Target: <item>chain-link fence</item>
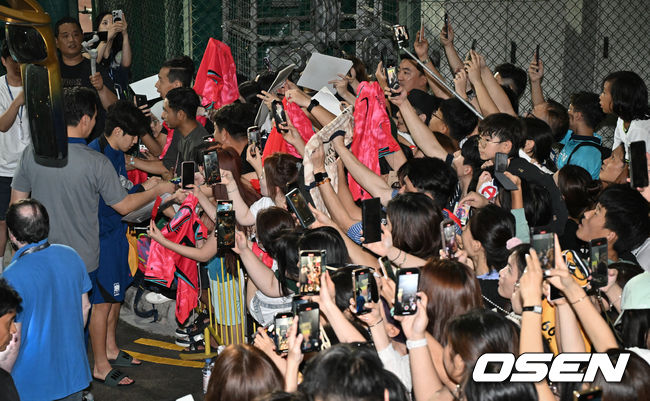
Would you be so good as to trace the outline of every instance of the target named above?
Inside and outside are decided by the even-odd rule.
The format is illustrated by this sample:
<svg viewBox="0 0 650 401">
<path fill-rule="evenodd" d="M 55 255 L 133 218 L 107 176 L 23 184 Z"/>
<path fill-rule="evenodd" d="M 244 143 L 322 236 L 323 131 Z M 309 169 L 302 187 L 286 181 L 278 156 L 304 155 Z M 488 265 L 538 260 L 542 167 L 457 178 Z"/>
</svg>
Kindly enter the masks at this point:
<svg viewBox="0 0 650 401">
<path fill-rule="evenodd" d="M 186 2 L 177 0 L 139 0 L 135 1 L 113 0 L 93 0 L 93 17 L 104 11 L 119 9 L 123 10 L 128 25 L 129 39 L 134 56 L 131 71 L 133 81 L 158 73 L 161 65 L 165 60 L 171 57 L 185 54 L 186 33 L 188 29 L 188 18 L 189 12 L 184 6 Z"/>
</svg>

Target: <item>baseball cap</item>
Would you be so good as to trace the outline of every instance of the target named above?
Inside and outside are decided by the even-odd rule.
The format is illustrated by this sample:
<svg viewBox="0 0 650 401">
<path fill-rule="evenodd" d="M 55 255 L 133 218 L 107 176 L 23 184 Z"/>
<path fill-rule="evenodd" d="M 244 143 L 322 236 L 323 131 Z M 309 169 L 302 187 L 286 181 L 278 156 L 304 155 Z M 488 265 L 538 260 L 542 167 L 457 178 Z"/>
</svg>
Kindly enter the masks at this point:
<svg viewBox="0 0 650 401">
<path fill-rule="evenodd" d="M 426 116 L 425 124 L 429 124 L 428 123 L 434 111 L 438 108 L 440 101 L 436 97 L 429 94 L 421 90 L 417 89 L 412 89 L 409 93 L 407 97 L 412 106 Z"/>
<path fill-rule="evenodd" d="M 618 325 L 626 310 L 631 310 L 650 309 L 650 272 L 645 272 L 634 277 L 628 281 L 623 290 L 621 301 L 621 312 L 614 325 Z"/>
</svg>

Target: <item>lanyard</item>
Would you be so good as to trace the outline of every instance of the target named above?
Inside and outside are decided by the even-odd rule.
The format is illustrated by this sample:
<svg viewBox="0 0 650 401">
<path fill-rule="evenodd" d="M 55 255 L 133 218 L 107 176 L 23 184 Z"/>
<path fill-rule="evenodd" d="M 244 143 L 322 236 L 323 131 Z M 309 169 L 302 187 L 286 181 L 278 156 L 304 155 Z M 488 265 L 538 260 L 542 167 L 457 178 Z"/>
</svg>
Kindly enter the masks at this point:
<svg viewBox="0 0 650 401">
<path fill-rule="evenodd" d="M 6 86 L 8 90 L 10 97 L 10 98 L 13 103 L 14 98 L 12 92 L 8 83 L 8 79 L 7 76 L 5 76 L 5 80 Z M 19 107 L 19 111 L 18 115 L 19 119 L 19 123 L 22 124 L 22 117 L 24 104 Z"/>
<path fill-rule="evenodd" d="M 37 252 L 42 250 L 50 246 L 49 242 L 46 241 L 46 242 L 37 246 L 30 248 L 26 250 L 17 257 L 20 258 L 29 254 Z"/>
</svg>

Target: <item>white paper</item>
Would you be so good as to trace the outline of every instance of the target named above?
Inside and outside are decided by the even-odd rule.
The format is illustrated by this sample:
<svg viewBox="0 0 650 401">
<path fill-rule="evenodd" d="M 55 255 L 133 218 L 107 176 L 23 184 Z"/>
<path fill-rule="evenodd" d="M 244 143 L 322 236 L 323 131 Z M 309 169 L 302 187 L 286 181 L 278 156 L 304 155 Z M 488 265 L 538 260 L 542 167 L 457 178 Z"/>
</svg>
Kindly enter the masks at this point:
<svg viewBox="0 0 650 401">
<path fill-rule="evenodd" d="M 323 107 L 336 116 L 339 116 L 342 112 L 339 101 L 326 86 L 323 86 L 317 94 L 312 97 L 312 99 L 316 99 L 319 103 Z"/>
<path fill-rule="evenodd" d="M 158 74 L 151 76 L 130 84 L 130 86 L 134 93 L 140 95 L 146 95 L 148 101 L 155 99 L 160 98 L 160 95 L 156 89 L 155 85 L 158 80 Z"/>
<path fill-rule="evenodd" d="M 182 397 L 176 400 L 177 401 L 194 401 L 194 399 L 192 395 L 190 394 L 187 395 Z"/>
<path fill-rule="evenodd" d="M 338 74 L 346 75 L 349 71 L 353 64 L 351 60 L 344 59 L 313 52 L 311 57 L 297 84 L 297 85 L 309 88 L 317 91 L 325 85 L 332 93 L 336 92 L 333 86 L 327 82 L 340 78 Z"/>
<path fill-rule="evenodd" d="M 291 74 L 296 67 L 296 64 L 291 64 L 280 71 L 271 85 L 267 91 L 272 94 L 277 94 L 278 89 L 282 86 Z M 270 113 L 268 109 L 264 103 L 260 104 L 255 120 L 256 125 L 261 128 L 267 121 L 271 121 L 269 117 Z"/>
</svg>

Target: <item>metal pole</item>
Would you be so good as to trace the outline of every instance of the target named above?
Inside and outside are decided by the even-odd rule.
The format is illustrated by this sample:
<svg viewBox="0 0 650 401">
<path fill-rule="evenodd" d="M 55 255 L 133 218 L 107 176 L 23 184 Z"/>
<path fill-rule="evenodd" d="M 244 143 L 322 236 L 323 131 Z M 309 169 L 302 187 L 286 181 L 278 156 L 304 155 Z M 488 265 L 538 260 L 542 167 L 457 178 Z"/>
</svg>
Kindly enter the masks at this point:
<svg viewBox="0 0 650 401">
<path fill-rule="evenodd" d="M 484 118 L 479 111 L 474 108 L 470 103 L 463 98 L 452 88 L 430 69 L 406 48 L 401 46 L 398 42 L 399 48 L 409 55 L 412 59 L 416 61 L 421 67 L 431 75 L 433 79 L 443 86 L 445 89 L 451 93 L 468 108 L 481 120 Z"/>
</svg>

